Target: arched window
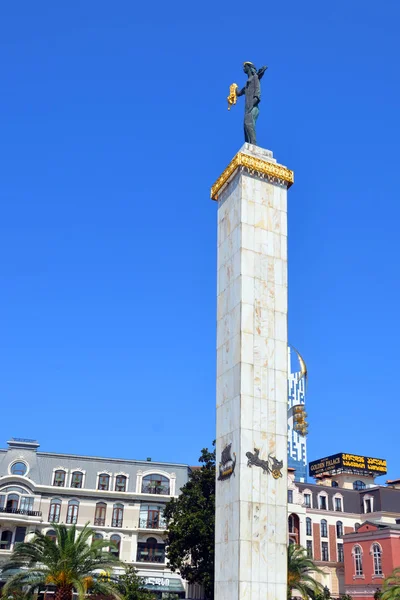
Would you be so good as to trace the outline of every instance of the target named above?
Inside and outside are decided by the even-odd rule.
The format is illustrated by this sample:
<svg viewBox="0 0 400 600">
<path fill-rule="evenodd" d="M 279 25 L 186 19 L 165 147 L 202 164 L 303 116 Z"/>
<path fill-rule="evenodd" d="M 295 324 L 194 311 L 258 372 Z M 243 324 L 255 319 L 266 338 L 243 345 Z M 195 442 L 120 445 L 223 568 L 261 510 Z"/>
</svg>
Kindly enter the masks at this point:
<svg viewBox="0 0 400 600">
<path fill-rule="evenodd" d="M 356 545 L 358 546 L 354 546 L 353 550 L 353 554 L 355 563 L 355 575 L 358 576 L 362 576 L 363 574 L 362 559 L 362 552 L 360 546 Z"/>
<path fill-rule="evenodd" d="M 53 485 L 59 487 L 64 487 L 65 485 L 66 472 L 63 470 L 57 470 L 54 472 L 54 476 Z"/>
<path fill-rule="evenodd" d="M 123 521 L 123 505 L 121 504 L 114 504 L 113 508 L 112 523 L 112 527 L 122 527 Z"/>
<path fill-rule="evenodd" d="M 103 539 L 103 534 L 96 532 L 95 534 L 94 532 L 92 539 L 92 543 L 96 541 L 102 541 Z"/>
<path fill-rule="evenodd" d="M 96 505 L 95 516 L 94 521 L 94 525 L 100 526 L 104 526 L 105 524 L 106 513 L 107 507 L 106 503 L 102 502 L 98 502 Z"/>
<path fill-rule="evenodd" d="M 343 524 L 341 521 L 337 521 L 336 524 L 336 534 L 337 538 L 342 538 L 343 536 Z"/>
<path fill-rule="evenodd" d="M 10 468 L 12 474 L 17 475 L 23 476 L 25 475 L 27 471 L 27 467 L 25 463 L 21 462 L 16 462 L 11 466 L 11 470 Z"/>
<path fill-rule="evenodd" d="M 357 480 L 353 482 L 353 489 L 356 490 L 362 490 L 366 488 L 366 484 L 362 481 L 361 480 Z"/>
<path fill-rule="evenodd" d="M 289 533 L 295 533 L 295 526 L 294 521 L 294 517 L 291 513 L 288 518 L 288 527 Z"/>
<path fill-rule="evenodd" d="M 68 524 L 75 524 L 77 523 L 79 508 L 79 502 L 76 500 L 71 500 L 68 502 L 68 506 L 66 522 Z"/>
<path fill-rule="evenodd" d="M 115 491 L 121 492 L 125 492 L 126 490 L 126 484 L 127 480 L 126 476 L 122 475 L 118 475 L 116 478 L 115 487 Z"/>
<path fill-rule="evenodd" d="M 9 550 L 11 549 L 12 539 L 12 535 L 13 537 L 12 531 L 6 530 L 1 533 L 0 545 L 0 549 L 5 550 Z"/>
<path fill-rule="evenodd" d="M 74 488 L 82 488 L 83 480 L 83 473 L 79 471 L 76 471 L 72 473 L 71 480 L 71 487 Z"/>
<path fill-rule="evenodd" d="M 161 475 L 155 474 L 151 474 L 144 477 L 142 481 L 142 493 L 158 494 L 169 495 L 170 491 L 169 483 L 169 479 Z"/>
<path fill-rule="evenodd" d="M 116 545 L 110 547 L 110 553 L 116 555 L 114 556 L 119 557 L 120 553 L 121 536 L 115 534 L 110 537 L 110 541 L 114 543 Z"/>
<path fill-rule="evenodd" d="M 7 498 L 6 511 L 7 512 L 12 513 L 16 513 L 18 509 L 20 497 L 16 494 L 8 494 Z"/>
<path fill-rule="evenodd" d="M 307 517 L 306 520 L 306 535 L 311 536 L 312 534 L 312 522 L 311 518 Z"/>
<path fill-rule="evenodd" d="M 360 523 L 355 523 L 354 528 L 355 531 L 357 531 L 360 526 Z"/>
<path fill-rule="evenodd" d="M 109 490 L 110 476 L 111 475 L 105 474 L 100 474 L 98 480 L 98 490 L 102 490 L 104 491 Z"/>
<path fill-rule="evenodd" d="M 56 542 L 57 536 L 56 537 L 56 532 L 54 530 L 50 530 L 46 533 L 46 537 L 48 537 L 54 542 Z"/>
<path fill-rule="evenodd" d="M 58 523 L 60 518 L 61 504 L 61 500 L 59 499 L 53 499 L 50 504 L 48 520 L 50 522 Z"/>
<path fill-rule="evenodd" d="M 374 571 L 374 575 L 378 576 L 382 576 L 382 554 L 381 547 L 377 544 L 373 544 L 372 550 L 373 558 Z"/>
<path fill-rule="evenodd" d="M 338 482 L 336 481 L 332 481 L 331 486 L 334 487 L 339 487 Z"/>
<path fill-rule="evenodd" d="M 327 521 L 324 519 L 322 519 L 320 523 L 321 535 L 321 537 L 328 537 Z"/>
<path fill-rule="evenodd" d="M 157 542 L 156 538 L 152 537 L 149 537 L 146 542 L 138 542 L 137 559 L 138 562 L 150 562 L 165 563 L 165 544 Z"/>
</svg>

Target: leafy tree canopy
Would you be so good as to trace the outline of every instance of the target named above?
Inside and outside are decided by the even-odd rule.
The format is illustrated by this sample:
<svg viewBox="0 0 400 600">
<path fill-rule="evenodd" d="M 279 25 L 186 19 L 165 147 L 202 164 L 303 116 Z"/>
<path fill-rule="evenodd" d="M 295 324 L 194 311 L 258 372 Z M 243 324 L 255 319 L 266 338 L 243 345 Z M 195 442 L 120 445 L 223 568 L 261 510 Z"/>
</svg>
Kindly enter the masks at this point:
<svg viewBox="0 0 400 600">
<path fill-rule="evenodd" d="M 215 518 L 215 450 L 210 452 L 206 447 L 202 452 L 199 461 L 202 466 L 198 469 L 194 469 L 189 476 L 189 480 L 182 489 L 179 497 L 170 501 L 166 507 L 165 512 L 168 533 L 167 534 L 168 557 L 170 568 L 174 571 L 178 571 L 184 579 L 191 583 L 197 583 L 204 586 L 206 598 L 212 599 L 214 592 L 214 540 Z"/>
</svg>

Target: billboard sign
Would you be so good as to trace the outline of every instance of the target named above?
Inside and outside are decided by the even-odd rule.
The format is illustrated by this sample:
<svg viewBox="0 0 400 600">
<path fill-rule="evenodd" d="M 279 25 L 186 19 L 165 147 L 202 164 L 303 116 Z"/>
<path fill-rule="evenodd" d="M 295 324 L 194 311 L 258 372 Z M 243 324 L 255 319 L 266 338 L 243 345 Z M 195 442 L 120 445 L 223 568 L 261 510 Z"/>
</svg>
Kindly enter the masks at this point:
<svg viewBox="0 0 400 600">
<path fill-rule="evenodd" d="M 313 477 L 320 474 L 341 471 L 350 471 L 354 473 L 379 476 L 387 473 L 387 463 L 385 459 L 376 458 L 344 453 L 339 453 L 324 458 L 313 461 L 309 463 L 309 475 Z"/>
</svg>

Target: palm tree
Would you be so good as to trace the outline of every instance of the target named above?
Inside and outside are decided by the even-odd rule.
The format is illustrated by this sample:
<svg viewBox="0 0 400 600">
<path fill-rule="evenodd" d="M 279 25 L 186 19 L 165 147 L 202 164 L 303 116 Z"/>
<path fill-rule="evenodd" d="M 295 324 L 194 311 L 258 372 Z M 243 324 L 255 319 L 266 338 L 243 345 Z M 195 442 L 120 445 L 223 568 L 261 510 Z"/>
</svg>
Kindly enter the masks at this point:
<svg viewBox="0 0 400 600">
<path fill-rule="evenodd" d="M 289 544 L 288 549 L 288 599 L 290 599 L 293 590 L 297 590 L 301 594 L 303 598 L 314 597 L 318 593 L 323 592 L 323 586 L 313 578 L 313 574 L 322 572 L 314 563 L 312 559 L 308 557 L 305 549 L 301 546 L 294 544 Z"/>
<path fill-rule="evenodd" d="M 381 596 L 381 600 L 398 600 L 400 597 L 400 567 L 396 567 L 393 571 L 390 576 L 389 576 L 384 580 L 384 584 L 382 590 Z"/>
<path fill-rule="evenodd" d="M 9 593 L 13 590 L 24 587 L 29 593 L 39 586 L 55 585 L 55 600 L 72 600 L 73 589 L 77 592 L 79 600 L 83 600 L 88 589 L 95 583 L 97 591 L 119 599 L 120 595 L 112 585 L 109 579 L 100 574 L 117 566 L 121 566 L 121 562 L 110 551 L 105 551 L 106 547 L 113 546 L 112 542 L 104 540 L 91 540 L 94 533 L 87 524 L 79 533 L 74 525 L 68 528 L 64 525 L 53 525 L 56 535 L 55 539 L 38 532 L 31 541 L 17 544 L 9 560 L 2 568 L 2 572 L 18 569 L 18 573 L 11 576 L 7 581 L 3 589 L 3 597 L 7 598 Z"/>
</svg>

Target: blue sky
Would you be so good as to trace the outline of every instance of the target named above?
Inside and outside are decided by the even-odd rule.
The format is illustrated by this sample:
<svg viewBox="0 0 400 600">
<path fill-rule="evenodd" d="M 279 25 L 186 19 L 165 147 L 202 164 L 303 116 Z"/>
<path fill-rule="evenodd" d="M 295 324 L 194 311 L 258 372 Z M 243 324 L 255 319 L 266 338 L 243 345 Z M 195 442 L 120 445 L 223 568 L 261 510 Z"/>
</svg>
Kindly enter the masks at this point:
<svg viewBox="0 0 400 600">
<path fill-rule="evenodd" d="M 288 1 L 245 4 L 241 2 L 113 2 L 55 3 L 24 0 L 0 6 L 1 93 L 0 350 L 1 446 L 11 436 L 38 438 L 45 450 L 196 463 L 200 449 L 214 439 L 215 413 L 216 205 L 209 200 L 210 186 L 242 144 L 243 104 L 226 111 L 228 85 L 246 81 L 240 66 L 245 59 L 270 66 L 263 80 L 258 131 L 258 144 L 272 150 L 277 160 L 295 170 L 296 182 L 289 194 L 289 333 L 291 343 L 300 349 L 309 367 L 309 459 L 343 451 L 388 458 L 390 477 L 400 476 L 396 443 L 398 435 L 399 244 L 398 143 L 400 131 L 398 62 L 399 1 L 304 2 Z"/>
</svg>

